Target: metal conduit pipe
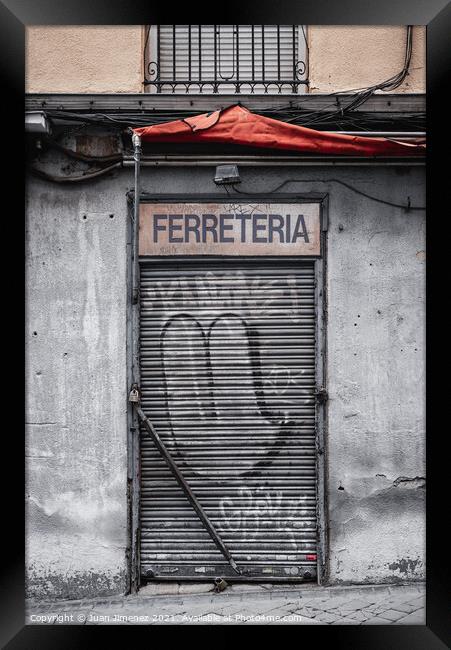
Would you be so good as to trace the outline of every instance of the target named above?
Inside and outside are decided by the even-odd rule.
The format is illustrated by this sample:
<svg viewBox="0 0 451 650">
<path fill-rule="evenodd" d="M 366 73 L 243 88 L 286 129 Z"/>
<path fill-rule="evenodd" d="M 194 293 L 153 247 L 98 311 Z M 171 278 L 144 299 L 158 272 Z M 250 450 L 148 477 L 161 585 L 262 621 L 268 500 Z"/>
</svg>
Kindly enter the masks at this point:
<svg viewBox="0 0 451 650">
<path fill-rule="evenodd" d="M 426 137 L 426 132 L 405 132 L 383 131 L 336 131 L 338 130 L 331 131 L 327 131 L 323 129 L 324 132 L 335 134 L 350 135 L 369 137 L 405 138 L 421 138 Z"/>
<path fill-rule="evenodd" d="M 134 149 L 134 164 L 135 168 L 134 183 L 134 198 L 133 213 L 134 217 L 133 226 L 133 245 L 134 255 L 132 271 L 132 304 L 137 304 L 139 296 L 138 277 L 139 270 L 138 251 L 139 216 L 140 178 L 141 150 L 141 139 L 139 135 L 133 132 L 132 141 Z"/>
<path fill-rule="evenodd" d="M 400 160 L 350 158 L 344 159 L 332 159 L 328 158 L 314 159 L 305 157 L 279 158 L 274 157 L 254 156 L 241 157 L 236 155 L 210 156 L 193 156 L 189 158 L 185 156 L 169 156 L 156 154 L 155 156 L 143 159 L 140 164 L 143 167 L 166 167 L 171 166 L 182 167 L 191 167 L 214 166 L 232 161 L 241 166 L 263 167 L 274 166 L 319 166 L 323 167 L 328 166 L 394 166 L 425 166 L 425 159 L 407 157 Z M 131 167 L 134 163 L 133 159 L 124 158 L 123 167 Z"/>
</svg>

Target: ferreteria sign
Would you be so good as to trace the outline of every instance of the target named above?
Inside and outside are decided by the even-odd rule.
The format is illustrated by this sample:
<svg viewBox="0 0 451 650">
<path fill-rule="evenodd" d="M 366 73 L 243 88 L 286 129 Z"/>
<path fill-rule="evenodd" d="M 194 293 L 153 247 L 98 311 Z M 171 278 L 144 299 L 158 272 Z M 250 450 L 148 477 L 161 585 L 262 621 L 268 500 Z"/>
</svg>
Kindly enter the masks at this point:
<svg viewBox="0 0 451 650">
<path fill-rule="evenodd" d="M 275 255 L 320 256 L 320 203 L 255 203 L 251 204 L 237 203 L 142 203 L 140 207 L 139 242 L 139 256 L 204 255 Z"/>
</svg>

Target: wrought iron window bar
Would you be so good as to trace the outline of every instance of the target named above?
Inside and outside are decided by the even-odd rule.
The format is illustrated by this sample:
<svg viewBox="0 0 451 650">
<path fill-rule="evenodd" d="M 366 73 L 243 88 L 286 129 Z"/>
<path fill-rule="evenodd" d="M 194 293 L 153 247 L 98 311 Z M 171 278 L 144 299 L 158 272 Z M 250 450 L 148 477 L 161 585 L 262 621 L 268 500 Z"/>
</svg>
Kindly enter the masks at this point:
<svg viewBox="0 0 451 650">
<path fill-rule="evenodd" d="M 190 25 L 185 26 L 183 53 L 178 55 L 178 48 L 182 39 L 178 25 L 164 26 L 157 25 L 155 30 L 156 46 L 153 51 L 157 55 L 146 63 L 146 77 L 143 83 L 157 93 L 217 93 L 225 91 L 227 86 L 235 93 L 253 93 L 257 92 L 281 94 L 284 90 L 298 95 L 300 87 L 308 85 L 306 61 L 298 58 L 299 46 L 299 25 L 286 26 L 282 34 L 281 25 L 236 25 L 230 26 L 216 25 L 212 26 Z M 205 58 L 207 41 L 214 58 L 205 75 Z M 224 47 L 224 28 L 232 29 L 226 36 L 232 35 L 232 43 L 226 43 Z M 264 52 L 268 38 L 272 39 L 271 56 Z M 162 53 L 162 28 L 166 29 L 165 49 Z M 244 30 L 248 39 L 243 52 Z M 224 68 L 231 65 L 232 70 L 224 75 Z M 305 43 L 305 33 L 302 28 L 301 33 Z M 164 62 L 161 56 L 166 56 Z"/>
</svg>

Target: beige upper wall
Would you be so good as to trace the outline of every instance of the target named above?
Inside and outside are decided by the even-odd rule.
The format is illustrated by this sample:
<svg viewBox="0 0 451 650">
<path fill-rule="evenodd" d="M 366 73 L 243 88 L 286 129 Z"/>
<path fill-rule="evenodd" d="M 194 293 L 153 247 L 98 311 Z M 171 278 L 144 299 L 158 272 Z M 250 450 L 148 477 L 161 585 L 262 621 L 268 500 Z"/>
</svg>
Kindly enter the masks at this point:
<svg viewBox="0 0 451 650">
<path fill-rule="evenodd" d="M 26 31 L 26 93 L 143 93 L 143 53 L 144 31 L 142 25 L 130 26 L 27 26 Z M 384 80 L 402 70 L 405 49 L 406 27 L 386 26 L 308 26 L 310 93 L 326 93 L 364 87 Z M 409 75 L 403 84 L 393 92 L 425 92 L 425 27 L 420 26 L 413 29 L 413 52 Z"/>
<path fill-rule="evenodd" d="M 143 40 L 143 27 L 139 25 L 135 26 L 91 26 L 27 26 L 26 31 L 26 93 L 137 93 L 142 92 L 143 68 L 142 56 Z"/>
<path fill-rule="evenodd" d="M 327 93 L 366 87 L 385 80 L 399 72 L 403 67 L 405 52 L 407 27 L 401 26 L 309 26 L 308 31 L 310 93 Z M 426 28 L 422 26 L 413 28 L 412 55 L 408 76 L 401 86 L 394 90 L 395 93 L 424 93 L 426 88 Z"/>
</svg>

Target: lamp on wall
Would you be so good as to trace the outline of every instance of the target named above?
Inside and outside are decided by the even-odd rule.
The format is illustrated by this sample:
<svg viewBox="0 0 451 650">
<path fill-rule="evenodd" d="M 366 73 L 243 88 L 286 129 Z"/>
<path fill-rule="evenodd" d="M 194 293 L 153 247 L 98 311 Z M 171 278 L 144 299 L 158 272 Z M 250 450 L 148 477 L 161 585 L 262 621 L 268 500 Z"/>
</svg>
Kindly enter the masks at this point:
<svg viewBox="0 0 451 650">
<path fill-rule="evenodd" d="M 214 182 L 218 185 L 233 184 L 241 182 L 237 165 L 217 165 L 215 173 Z"/>
<path fill-rule="evenodd" d="M 25 131 L 30 133 L 39 134 L 43 134 L 47 135 L 51 133 L 51 126 L 49 121 L 44 111 L 27 111 L 25 114 Z"/>
</svg>

